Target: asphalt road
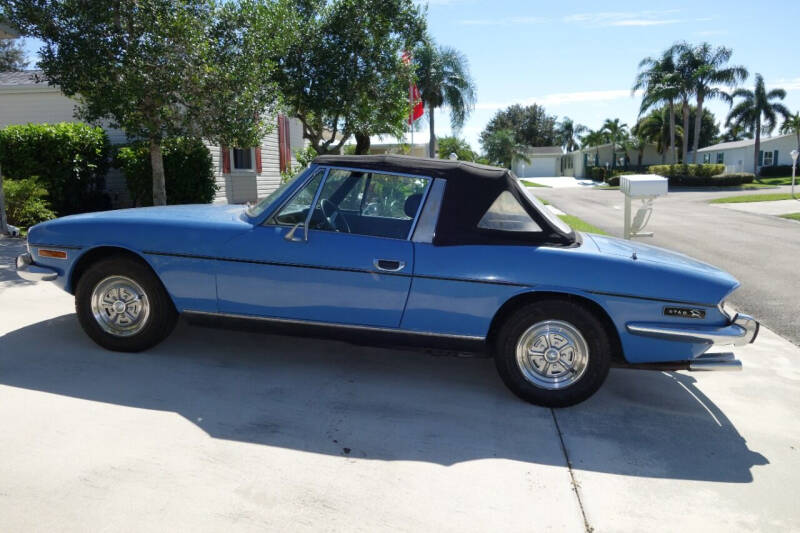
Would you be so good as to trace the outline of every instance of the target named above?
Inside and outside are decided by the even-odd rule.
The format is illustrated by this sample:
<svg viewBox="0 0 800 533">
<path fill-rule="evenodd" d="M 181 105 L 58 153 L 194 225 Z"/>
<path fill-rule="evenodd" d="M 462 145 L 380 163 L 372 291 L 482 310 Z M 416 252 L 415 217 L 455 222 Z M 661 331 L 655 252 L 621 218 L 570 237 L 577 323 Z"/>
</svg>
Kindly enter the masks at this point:
<svg viewBox="0 0 800 533">
<path fill-rule="evenodd" d="M 572 409 L 552 410 L 524 404 L 504 388 L 490 359 L 435 357 L 424 352 L 369 348 L 336 342 L 202 328 L 181 324 L 165 342 L 141 354 L 108 353 L 91 342 L 77 324 L 72 297 L 48 283 L 27 283 L 14 276 L 12 262 L 22 243 L 0 239 L 0 531 L 454 531 L 658 532 L 663 531 L 790 531 L 800 524 L 795 486 L 800 472 L 800 349 L 766 329 L 757 343 L 736 350 L 746 369 L 739 373 L 665 373 L 614 369 L 598 394 Z"/>
<path fill-rule="evenodd" d="M 722 208 L 708 203 L 709 199 L 742 194 L 756 194 L 760 191 L 678 191 L 656 200 L 653 217 L 645 231 L 652 231 L 656 234 L 651 238 L 637 238 L 642 242 L 679 251 L 724 269 L 734 275 L 743 284 L 729 299 L 740 312 L 748 313 L 773 330 L 800 346 L 800 223 L 772 216 L 748 213 Z M 565 212 L 579 217 L 613 235 L 623 237 L 623 194 L 617 190 L 602 190 L 590 188 L 534 188 L 534 193 Z M 770 188 L 763 193 L 780 192 Z M 587 275 L 602 275 L 602 273 L 587 273 Z"/>
</svg>

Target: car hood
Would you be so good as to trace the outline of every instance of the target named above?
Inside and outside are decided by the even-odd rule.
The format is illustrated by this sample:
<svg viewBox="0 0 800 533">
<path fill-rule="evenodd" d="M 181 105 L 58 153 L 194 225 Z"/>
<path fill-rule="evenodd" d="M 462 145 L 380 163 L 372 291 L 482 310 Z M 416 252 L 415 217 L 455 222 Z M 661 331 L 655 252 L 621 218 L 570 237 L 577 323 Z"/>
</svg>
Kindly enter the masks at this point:
<svg viewBox="0 0 800 533">
<path fill-rule="evenodd" d="M 728 274 L 714 266 L 683 254 L 654 246 L 612 237 L 591 234 L 590 238 L 594 241 L 601 253 L 623 257 L 634 258 L 639 261 L 651 262 L 663 265 L 669 265 L 681 268 L 689 268 L 715 274 L 719 273 Z"/>
<path fill-rule="evenodd" d="M 116 222 L 141 221 L 158 221 L 168 223 L 172 222 L 182 224 L 189 223 L 227 223 L 240 221 L 244 208 L 240 205 L 216 204 L 190 204 L 188 205 L 180 205 L 134 208 L 103 211 L 66 216 L 56 220 L 57 223 L 68 223 L 82 221 Z"/>
</svg>

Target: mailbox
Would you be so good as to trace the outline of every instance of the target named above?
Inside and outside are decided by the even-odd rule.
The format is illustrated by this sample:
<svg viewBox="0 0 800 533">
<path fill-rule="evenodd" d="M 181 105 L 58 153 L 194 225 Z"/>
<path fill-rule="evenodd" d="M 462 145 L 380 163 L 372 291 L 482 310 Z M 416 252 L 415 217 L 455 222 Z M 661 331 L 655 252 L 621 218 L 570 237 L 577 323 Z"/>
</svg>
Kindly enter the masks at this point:
<svg viewBox="0 0 800 533">
<path fill-rule="evenodd" d="M 666 195 L 668 191 L 668 179 L 657 175 L 625 175 L 620 177 L 620 189 L 625 197 L 624 220 L 624 236 L 626 240 L 638 236 L 653 236 L 652 232 L 641 232 L 648 223 L 652 215 L 654 199 L 659 196 Z M 631 199 L 641 199 L 641 204 L 632 220 L 631 213 Z"/>
</svg>

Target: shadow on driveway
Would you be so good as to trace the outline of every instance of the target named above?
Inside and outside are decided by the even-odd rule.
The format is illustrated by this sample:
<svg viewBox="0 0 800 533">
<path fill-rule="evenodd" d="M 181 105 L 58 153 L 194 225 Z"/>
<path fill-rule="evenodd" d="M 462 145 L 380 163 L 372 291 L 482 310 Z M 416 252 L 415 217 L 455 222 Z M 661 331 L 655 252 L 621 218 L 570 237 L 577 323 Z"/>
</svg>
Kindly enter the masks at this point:
<svg viewBox="0 0 800 533">
<path fill-rule="evenodd" d="M 73 313 L 13 331 L 0 338 L 0 384 L 117 405 L 178 413 L 213 437 L 313 452 L 377 460 L 422 461 L 445 465 L 490 457 L 547 465 L 564 466 L 550 410 L 526 404 L 512 396 L 499 381 L 491 359 L 435 357 L 422 352 L 369 348 L 337 342 L 195 327 L 181 323 L 169 339 L 149 352 L 134 354 L 112 353 L 95 346 L 80 330 Z M 555 411 L 574 468 L 623 475 L 732 482 L 751 482 L 751 467 L 768 463 L 762 455 L 752 452 L 724 414 L 694 386 L 694 379 L 680 374 L 614 370 L 599 394 L 577 407 Z"/>
<path fill-rule="evenodd" d="M 16 257 L 26 251 L 26 239 L 10 238 L 0 236 L 0 284 L 0 292 L 6 287 L 21 285 L 30 285 L 33 283 L 24 280 L 19 277 L 16 272 Z"/>
</svg>

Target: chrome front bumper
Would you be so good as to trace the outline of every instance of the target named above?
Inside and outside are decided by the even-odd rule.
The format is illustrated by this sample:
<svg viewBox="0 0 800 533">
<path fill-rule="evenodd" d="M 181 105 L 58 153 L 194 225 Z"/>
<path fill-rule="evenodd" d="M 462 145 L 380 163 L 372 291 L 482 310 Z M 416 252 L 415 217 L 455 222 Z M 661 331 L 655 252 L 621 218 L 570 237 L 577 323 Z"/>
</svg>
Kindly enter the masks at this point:
<svg viewBox="0 0 800 533">
<path fill-rule="evenodd" d="M 58 274 L 54 269 L 39 265 L 34 264 L 30 253 L 26 253 L 18 256 L 16 260 L 16 270 L 18 275 L 23 279 L 29 281 L 51 281 L 56 279 Z"/>
<path fill-rule="evenodd" d="M 673 326 L 661 323 L 627 323 L 627 331 L 631 334 L 681 342 L 696 343 L 715 345 L 727 345 L 740 346 L 754 342 L 759 330 L 759 323 L 748 315 L 738 314 L 730 324 L 721 327 L 684 325 L 678 326 Z"/>
</svg>

